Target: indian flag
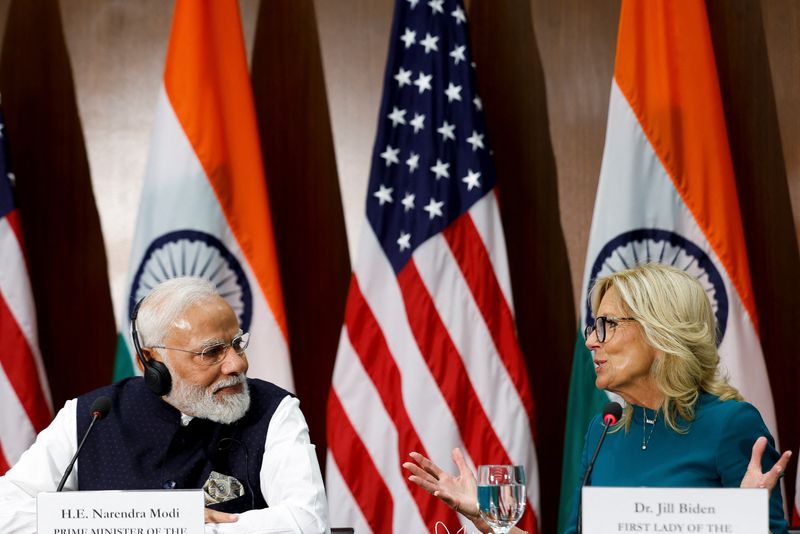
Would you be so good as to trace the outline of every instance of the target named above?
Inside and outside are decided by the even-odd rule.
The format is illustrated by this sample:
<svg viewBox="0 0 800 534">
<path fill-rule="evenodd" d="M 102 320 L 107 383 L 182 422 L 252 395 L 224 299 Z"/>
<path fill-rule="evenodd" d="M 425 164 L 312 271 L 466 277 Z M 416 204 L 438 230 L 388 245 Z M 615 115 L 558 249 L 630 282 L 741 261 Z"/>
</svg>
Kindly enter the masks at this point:
<svg viewBox="0 0 800 534">
<path fill-rule="evenodd" d="M 746 253 L 739 206 L 705 4 L 702 0 L 671 1 L 667 0 L 623 1 L 620 19 L 614 77 L 612 84 L 605 146 L 582 285 L 581 321 L 575 349 L 567 418 L 560 518 L 560 526 L 566 525 L 579 477 L 580 453 L 589 420 L 608 399 L 594 388 L 595 373 L 589 351 L 584 346 L 583 327 L 592 320 L 587 298 L 588 289 L 597 278 L 645 262 L 661 262 L 680 268 L 696 277 L 705 288 L 717 316 L 722 364 L 733 384 L 760 412 L 777 440 L 777 428 L 772 398 L 759 337 L 759 328 Z"/>
<path fill-rule="evenodd" d="M 148 164 L 140 205 L 127 285 L 129 298 L 124 302 L 115 369 L 115 379 L 134 374 L 134 354 L 128 334 L 129 320 L 134 304 L 162 280 L 183 275 L 201 276 L 213 282 L 238 315 L 242 329 L 253 334 L 248 352 L 251 376 L 267 379 L 289 390 L 294 390 L 288 350 L 287 331 L 268 198 L 237 0 L 177 0 Z"/>
</svg>

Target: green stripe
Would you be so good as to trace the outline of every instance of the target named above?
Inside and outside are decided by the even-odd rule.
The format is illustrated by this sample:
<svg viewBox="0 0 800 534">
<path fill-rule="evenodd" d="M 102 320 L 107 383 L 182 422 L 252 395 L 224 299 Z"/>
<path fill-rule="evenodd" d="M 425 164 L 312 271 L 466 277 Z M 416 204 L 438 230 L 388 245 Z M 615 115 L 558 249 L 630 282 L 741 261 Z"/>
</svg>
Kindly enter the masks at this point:
<svg viewBox="0 0 800 534">
<path fill-rule="evenodd" d="M 135 374 L 132 359 L 123 335 L 118 333 L 118 336 L 113 373 L 113 381 L 117 381 Z"/>
<path fill-rule="evenodd" d="M 595 373 L 590 351 L 585 347 L 583 335 L 579 332 L 576 338 L 568 401 L 562 473 L 562 480 L 558 528 L 558 532 L 562 532 L 566 529 L 574 503 L 575 490 L 580 481 L 580 460 L 587 428 L 592 417 L 601 411 L 608 399 L 606 393 L 594 387 Z"/>
</svg>

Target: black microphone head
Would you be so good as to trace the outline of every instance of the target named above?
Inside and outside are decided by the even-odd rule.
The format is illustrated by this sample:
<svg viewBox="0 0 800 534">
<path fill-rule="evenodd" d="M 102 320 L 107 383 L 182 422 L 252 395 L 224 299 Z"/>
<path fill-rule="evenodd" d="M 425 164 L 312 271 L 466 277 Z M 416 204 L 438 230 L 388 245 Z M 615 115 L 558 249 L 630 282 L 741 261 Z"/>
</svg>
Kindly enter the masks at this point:
<svg viewBox="0 0 800 534">
<path fill-rule="evenodd" d="M 612 402 L 607 403 L 604 407 L 603 412 L 603 421 L 607 423 L 610 426 L 616 424 L 622 415 L 623 410 L 621 405 L 617 402 Z"/>
<path fill-rule="evenodd" d="M 97 417 L 97 419 L 101 419 L 108 415 L 110 411 L 112 406 L 111 399 L 107 396 L 100 396 L 94 400 L 90 408 L 90 415 L 93 417 Z"/>
</svg>

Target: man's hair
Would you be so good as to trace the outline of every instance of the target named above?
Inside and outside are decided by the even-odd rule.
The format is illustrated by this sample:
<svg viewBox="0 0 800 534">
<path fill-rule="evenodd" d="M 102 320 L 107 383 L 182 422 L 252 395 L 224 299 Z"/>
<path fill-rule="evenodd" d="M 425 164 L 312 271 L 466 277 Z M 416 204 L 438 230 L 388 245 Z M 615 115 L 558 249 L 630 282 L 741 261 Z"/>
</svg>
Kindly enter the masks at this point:
<svg viewBox="0 0 800 534">
<path fill-rule="evenodd" d="M 162 344 L 165 336 L 169 331 L 173 323 L 188 309 L 199 302 L 219 296 L 215 286 L 207 280 L 199 277 L 176 277 L 159 284 L 144 298 L 140 307 L 136 321 L 142 347 L 149 347 Z"/>
<path fill-rule="evenodd" d="M 703 391 L 725 399 L 741 400 L 741 396 L 719 369 L 720 358 L 717 349 L 717 333 L 715 315 L 704 289 L 694 277 L 673 267 L 662 264 L 649 263 L 609 275 L 597 280 L 590 293 L 592 311 L 596 314 L 602 298 L 611 288 L 615 289 L 621 300 L 627 316 L 636 319 L 646 343 L 662 353 L 653 363 L 650 373 L 665 399 L 662 409 L 666 423 L 677 432 L 687 431 L 678 427 L 677 416 L 688 422 L 694 420 L 696 402 Z M 631 408 L 627 406 L 619 425 L 629 426 Z"/>
</svg>

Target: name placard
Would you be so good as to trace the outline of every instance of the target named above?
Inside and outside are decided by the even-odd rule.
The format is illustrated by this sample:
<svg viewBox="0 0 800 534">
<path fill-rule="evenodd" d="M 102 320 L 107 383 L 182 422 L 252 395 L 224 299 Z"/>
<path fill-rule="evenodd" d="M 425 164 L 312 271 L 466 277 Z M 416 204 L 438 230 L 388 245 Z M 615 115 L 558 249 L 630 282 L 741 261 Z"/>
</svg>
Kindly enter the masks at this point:
<svg viewBox="0 0 800 534">
<path fill-rule="evenodd" d="M 755 534 L 768 534 L 769 527 L 768 491 L 763 489 L 717 488 L 626 488 L 584 487 L 582 499 L 583 534 L 652 533 Z"/>
<path fill-rule="evenodd" d="M 40 493 L 37 498 L 37 534 L 204 534 L 204 502 L 202 490 L 176 490 L 158 491 L 81 491 Z"/>
</svg>

